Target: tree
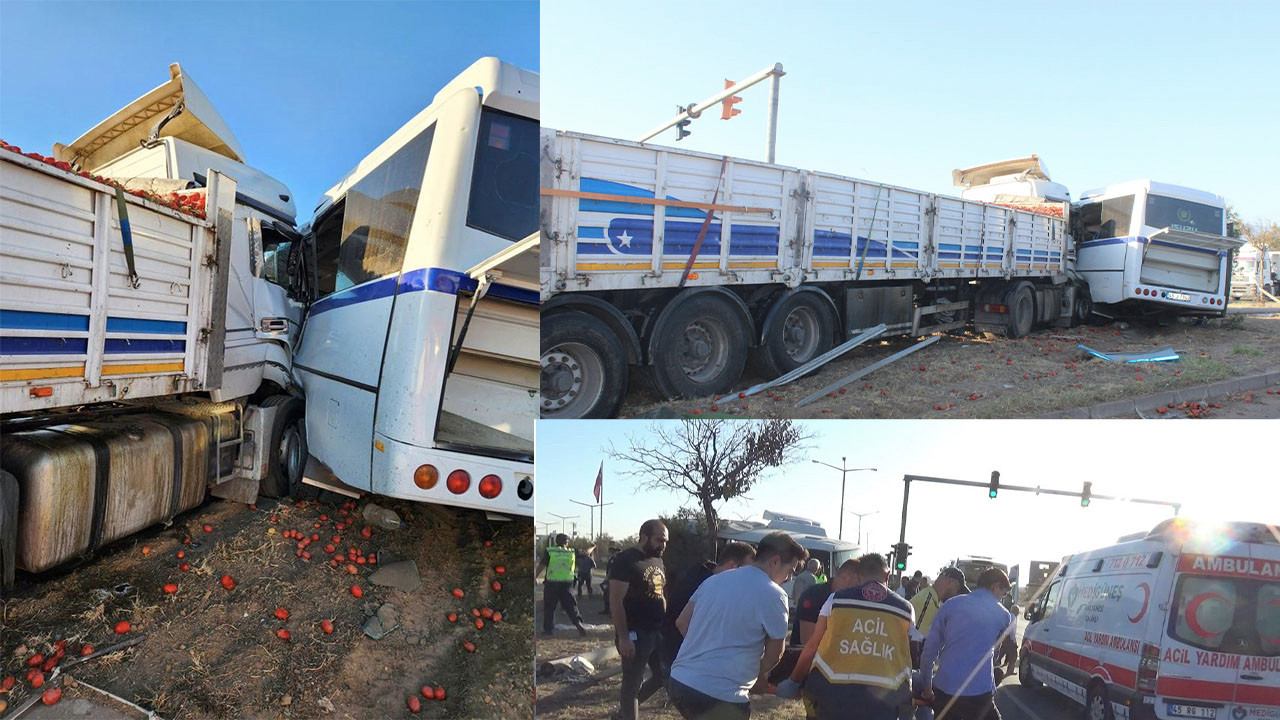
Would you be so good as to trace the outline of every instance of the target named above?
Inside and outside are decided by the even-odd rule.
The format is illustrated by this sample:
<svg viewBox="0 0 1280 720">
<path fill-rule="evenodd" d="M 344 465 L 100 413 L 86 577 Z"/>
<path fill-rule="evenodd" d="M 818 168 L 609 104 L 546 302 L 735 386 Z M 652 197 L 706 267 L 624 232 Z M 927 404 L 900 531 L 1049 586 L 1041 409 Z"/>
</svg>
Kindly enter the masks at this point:
<svg viewBox="0 0 1280 720">
<path fill-rule="evenodd" d="M 1258 248 L 1263 252 L 1267 252 L 1280 250 L 1280 223 L 1272 221 L 1258 221 L 1247 226 L 1244 237 L 1254 246 Z"/>
<path fill-rule="evenodd" d="M 1227 205 L 1225 214 L 1228 227 L 1228 235 L 1231 237 L 1244 237 L 1247 232 L 1247 227 L 1235 209 L 1232 205 Z"/>
<path fill-rule="evenodd" d="M 653 423 L 649 435 L 628 437 L 629 449 L 620 452 L 610 445 L 608 452 L 611 458 L 625 461 L 623 475 L 635 479 L 641 487 L 670 490 L 690 495 L 701 509 L 711 552 L 714 557 L 715 538 L 719 525 L 717 504 L 744 495 L 759 481 L 766 470 L 801 460 L 799 455 L 813 435 L 785 419 L 755 421 L 685 420 L 678 423 Z"/>
</svg>

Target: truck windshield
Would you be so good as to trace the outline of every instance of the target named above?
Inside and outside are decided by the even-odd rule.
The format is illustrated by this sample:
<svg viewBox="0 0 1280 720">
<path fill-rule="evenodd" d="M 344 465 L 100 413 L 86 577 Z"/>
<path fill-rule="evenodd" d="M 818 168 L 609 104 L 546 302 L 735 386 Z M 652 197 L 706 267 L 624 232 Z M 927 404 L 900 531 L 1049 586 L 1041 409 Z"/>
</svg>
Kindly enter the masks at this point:
<svg viewBox="0 0 1280 720">
<path fill-rule="evenodd" d="M 538 159 L 539 125 L 537 121 L 487 108 L 482 111 L 474 163 L 466 225 L 513 241 L 522 239 L 538 229 Z"/>
<path fill-rule="evenodd" d="M 1220 235 L 1224 233 L 1224 209 L 1175 198 L 1154 195 L 1148 195 L 1144 224 L 1149 227 L 1191 231 Z"/>
<path fill-rule="evenodd" d="M 1170 615 L 1168 632 L 1173 638 L 1197 648 L 1245 655 L 1280 656 L 1280 583 L 1248 579 L 1183 575 L 1178 582 L 1174 603 L 1174 611 Z"/>
</svg>

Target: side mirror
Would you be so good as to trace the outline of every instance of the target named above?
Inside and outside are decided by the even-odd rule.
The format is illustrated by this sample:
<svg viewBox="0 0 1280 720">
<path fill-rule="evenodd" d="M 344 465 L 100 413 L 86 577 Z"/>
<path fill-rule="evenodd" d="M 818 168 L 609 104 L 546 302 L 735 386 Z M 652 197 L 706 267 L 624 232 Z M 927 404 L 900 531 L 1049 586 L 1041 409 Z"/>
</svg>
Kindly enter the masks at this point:
<svg viewBox="0 0 1280 720">
<path fill-rule="evenodd" d="M 1228 237 L 1237 237 L 1235 223 L 1233 222 L 1228 222 L 1226 225 Z"/>
</svg>

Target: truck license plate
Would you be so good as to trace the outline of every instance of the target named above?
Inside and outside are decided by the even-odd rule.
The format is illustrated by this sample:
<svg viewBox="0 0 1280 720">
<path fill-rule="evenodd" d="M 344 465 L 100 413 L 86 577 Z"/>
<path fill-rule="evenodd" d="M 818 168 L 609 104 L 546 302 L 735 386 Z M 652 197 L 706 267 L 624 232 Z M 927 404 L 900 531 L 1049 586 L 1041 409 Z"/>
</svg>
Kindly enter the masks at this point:
<svg viewBox="0 0 1280 720">
<path fill-rule="evenodd" d="M 1168 704 L 1168 714 L 1172 716 L 1190 718 L 1206 718 L 1213 719 L 1217 717 L 1217 708 L 1176 704 L 1171 704 Z"/>
<path fill-rule="evenodd" d="M 1190 296 L 1184 293 L 1168 292 L 1166 297 L 1171 300 L 1184 301 L 1190 301 Z"/>
</svg>

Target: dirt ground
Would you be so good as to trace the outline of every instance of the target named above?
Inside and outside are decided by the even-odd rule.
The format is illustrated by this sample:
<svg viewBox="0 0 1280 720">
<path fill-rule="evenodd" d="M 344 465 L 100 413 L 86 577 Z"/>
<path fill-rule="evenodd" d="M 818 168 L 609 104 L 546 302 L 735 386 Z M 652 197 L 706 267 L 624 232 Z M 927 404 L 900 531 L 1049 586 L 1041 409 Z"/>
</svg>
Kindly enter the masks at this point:
<svg viewBox="0 0 1280 720">
<path fill-rule="evenodd" d="M 35 653 L 52 654 L 58 641 L 65 640 L 67 658 L 78 657 L 84 642 L 101 649 L 133 637 L 146 638 L 134 648 L 77 665 L 71 674 L 169 718 L 338 718 L 409 717 L 407 700 L 426 684 L 446 689 L 445 701 L 422 700 L 421 717 L 532 717 L 532 524 L 523 521 L 491 522 L 481 513 L 376 498 L 377 504 L 395 510 L 406 523 L 401 531 L 373 527 L 370 539 L 362 538 L 363 518 L 338 531 L 335 526 L 360 513 L 368 499 L 353 507 L 309 501 L 299 504 L 263 499 L 256 507 L 215 500 L 176 519 L 172 527 L 152 529 L 113 544 L 78 566 L 36 576 L 20 574 L 14 594 L 3 604 L 3 627 L 0 633 L 0 679 L 12 673 L 18 682 L 3 700 L 16 709 L 32 691 L 25 679 L 28 658 Z M 367 577 L 391 560 L 414 559 L 423 584 L 411 593 L 371 584 Z M 398 611 L 400 627 L 376 642 L 361 631 L 363 623 L 387 602 Z M 335 552 L 347 555 L 352 547 L 378 564 L 345 561 L 333 568 L 323 547 L 338 535 Z M 297 541 L 281 537 L 286 529 L 318 536 L 310 561 L 297 556 Z M 501 621 L 474 626 L 473 608 L 500 611 Z M 133 624 L 130 632 L 118 636 L 113 629 L 123 619 Z M 230 592 L 220 582 L 228 574 L 237 584 Z M 288 609 L 287 622 L 274 616 L 277 607 Z M 332 621 L 332 635 L 321 632 L 324 619 Z M 177 594 L 164 594 L 165 583 L 177 584 Z M 353 597 L 351 586 L 361 586 L 363 598 Z M 287 641 L 276 636 L 281 628 L 292 633 Z"/>
<path fill-rule="evenodd" d="M 729 400 L 722 403 L 711 397 L 662 403 L 634 387 L 620 411 L 622 417 L 665 415 L 818 418 L 1006 418 L 1036 417 L 1053 412 L 1280 369 L 1280 315 L 1238 315 L 1196 323 L 1187 319 L 1160 326 L 1126 322 L 1039 330 L 1019 340 L 968 331 L 946 334 L 939 341 L 797 409 L 796 401 L 916 342 L 907 338 L 894 338 L 861 346 L 794 383 L 743 398 L 736 395 L 763 380 L 748 370 Z M 1099 360 L 1076 348 L 1081 344 L 1103 352 L 1130 352 L 1171 347 L 1181 355 L 1178 361 L 1128 364 Z M 1280 417 L 1280 406 L 1272 405 L 1270 414 L 1263 415 L 1242 396 L 1224 400 L 1194 417 Z M 1236 416 L 1226 409 L 1235 403 L 1243 407 Z M 1192 416 L 1182 410 L 1168 408 L 1182 417 Z M 1250 394 L 1265 397 L 1267 389 Z"/>
<path fill-rule="evenodd" d="M 594 681 L 574 680 L 542 674 L 538 679 L 537 717 L 558 720 L 600 720 L 611 717 L 618 709 L 621 675 L 617 674 Z M 536 643 L 537 667 L 548 661 L 603 647 L 612 643 L 612 630 L 608 616 L 601 614 L 604 603 L 597 584 L 604 577 L 597 572 L 595 596 L 578 599 L 584 621 L 592 630 L 587 637 L 581 637 L 572 629 L 557 629 L 553 638 L 538 638 Z M 766 720 L 803 718 L 803 710 L 799 702 L 780 699 L 773 696 L 752 696 L 752 718 Z M 647 719 L 680 720 L 681 716 L 668 702 L 665 690 L 661 690 L 641 706 L 641 716 Z M 535 624 L 540 634 L 542 627 L 541 584 L 537 586 Z M 619 667 L 619 661 L 615 659 L 597 667 L 597 675 L 605 675 Z M 568 625 L 568 619 L 562 610 L 556 610 L 556 625 Z"/>
</svg>

